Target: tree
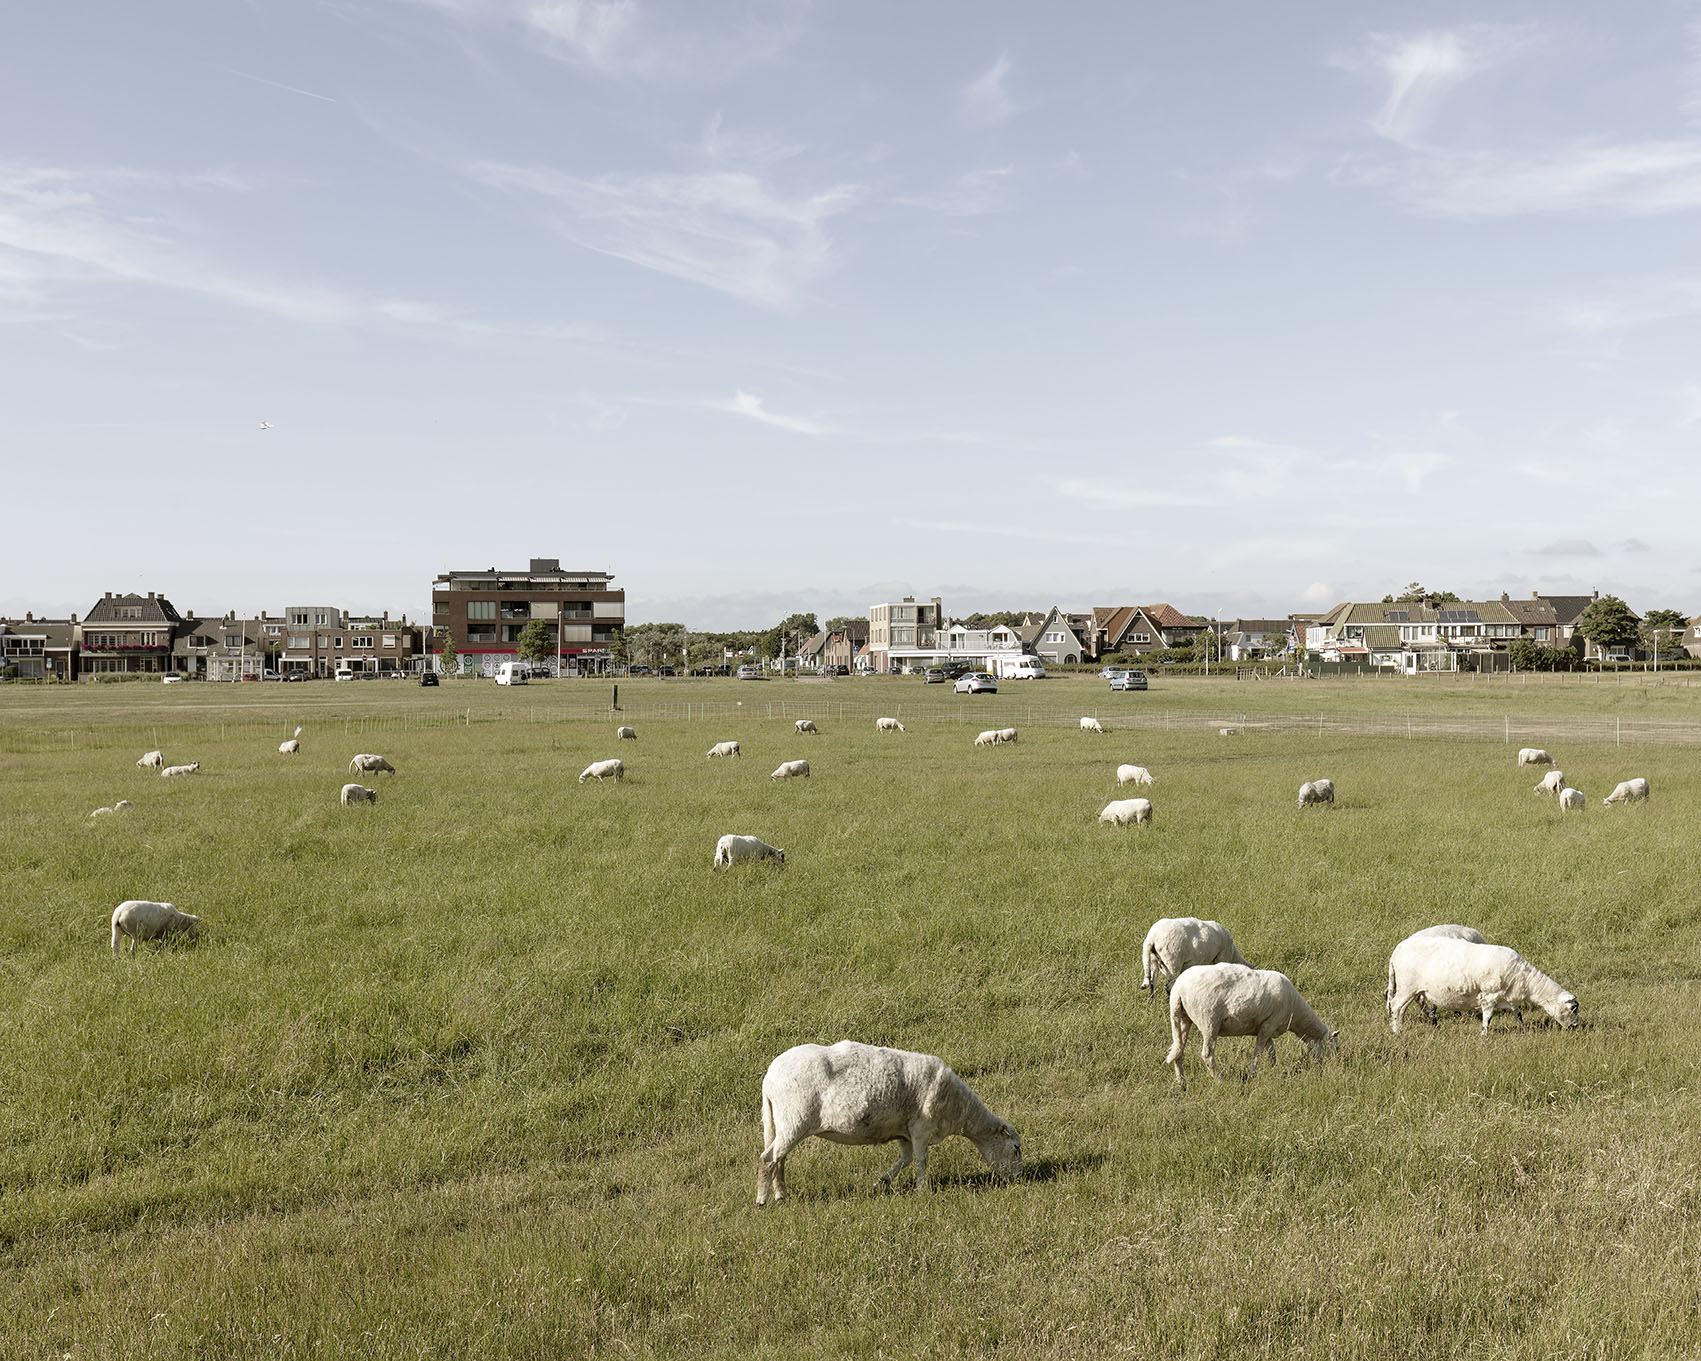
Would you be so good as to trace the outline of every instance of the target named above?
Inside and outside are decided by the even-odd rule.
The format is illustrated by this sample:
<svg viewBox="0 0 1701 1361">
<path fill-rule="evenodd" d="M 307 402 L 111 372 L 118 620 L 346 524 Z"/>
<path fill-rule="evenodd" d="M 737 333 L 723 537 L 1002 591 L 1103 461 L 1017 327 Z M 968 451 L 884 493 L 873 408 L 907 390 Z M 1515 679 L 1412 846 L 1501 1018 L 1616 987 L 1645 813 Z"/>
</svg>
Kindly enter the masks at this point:
<svg viewBox="0 0 1701 1361">
<path fill-rule="evenodd" d="M 440 631 L 441 642 L 440 661 L 441 671 L 452 674 L 458 671 L 458 652 L 452 632 L 447 626 L 443 626 Z"/>
<path fill-rule="evenodd" d="M 677 661 L 685 644 L 686 631 L 681 623 L 647 623 L 633 626 L 625 630 L 624 643 L 629 663 L 656 666 Z"/>
<path fill-rule="evenodd" d="M 1640 634 L 1639 623 L 1627 605 L 1616 596 L 1606 595 L 1593 600 L 1578 619 L 1575 632 L 1586 639 L 1602 652 L 1626 651 L 1638 642 Z"/>
<path fill-rule="evenodd" d="M 866 622 L 866 616 L 836 616 L 826 621 L 822 628 L 826 631 L 833 632 L 841 630 L 853 624 Z"/>
<path fill-rule="evenodd" d="M 1419 582 L 1413 581 L 1408 584 L 1397 597 L 1384 596 L 1383 603 L 1411 603 L 1427 599 L 1432 600 L 1438 604 L 1460 601 L 1459 596 L 1449 591 L 1430 591 Z"/>
<path fill-rule="evenodd" d="M 553 650 L 550 634 L 546 623 L 540 619 L 533 619 L 524 626 L 517 640 L 517 654 L 523 660 L 530 662 L 541 662 L 548 658 Z"/>
<path fill-rule="evenodd" d="M 1192 660 L 1197 662 L 1220 660 L 1221 652 L 1221 639 L 1214 628 L 1204 628 L 1196 635 L 1191 647 Z"/>
<path fill-rule="evenodd" d="M 758 647 L 761 656 L 765 658 L 778 657 L 781 653 L 781 644 L 785 644 L 788 655 L 794 651 L 798 643 L 820 631 L 815 613 L 792 613 L 780 623 L 763 634 Z"/>
<path fill-rule="evenodd" d="M 1682 612 L 1670 609 L 1656 609 L 1648 612 L 1644 619 L 1647 646 L 1652 650 L 1657 646 L 1661 656 L 1681 656 L 1682 652 L 1680 640 L 1688 625 L 1688 619 Z"/>
</svg>

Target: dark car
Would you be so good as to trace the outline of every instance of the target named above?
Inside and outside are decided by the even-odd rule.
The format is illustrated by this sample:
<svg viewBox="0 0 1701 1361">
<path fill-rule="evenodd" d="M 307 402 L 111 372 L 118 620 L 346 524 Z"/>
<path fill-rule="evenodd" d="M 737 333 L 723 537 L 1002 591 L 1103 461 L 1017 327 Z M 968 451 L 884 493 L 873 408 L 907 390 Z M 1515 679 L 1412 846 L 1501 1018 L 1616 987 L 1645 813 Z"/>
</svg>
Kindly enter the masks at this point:
<svg viewBox="0 0 1701 1361">
<path fill-rule="evenodd" d="M 664 665 L 659 668 L 657 675 L 664 677 L 672 677 L 676 675 L 675 667 Z"/>
<path fill-rule="evenodd" d="M 427 671 L 421 674 L 419 681 L 419 685 L 423 687 L 434 687 L 439 685 L 439 677 L 435 672 Z"/>
</svg>

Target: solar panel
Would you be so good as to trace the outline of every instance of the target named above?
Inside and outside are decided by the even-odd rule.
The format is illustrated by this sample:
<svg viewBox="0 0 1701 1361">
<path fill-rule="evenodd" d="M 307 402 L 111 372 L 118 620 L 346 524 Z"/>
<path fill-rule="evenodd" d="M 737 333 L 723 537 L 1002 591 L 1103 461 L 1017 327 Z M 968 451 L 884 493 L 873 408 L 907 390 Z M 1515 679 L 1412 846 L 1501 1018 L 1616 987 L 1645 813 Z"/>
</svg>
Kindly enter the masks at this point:
<svg viewBox="0 0 1701 1361">
<path fill-rule="evenodd" d="M 1391 610 L 1387 612 L 1386 618 L 1391 622 L 1407 622 L 1410 618 L 1410 612 L 1407 610 Z"/>
<path fill-rule="evenodd" d="M 1449 623 L 1480 622 L 1480 616 L 1478 611 L 1471 609 L 1463 610 L 1442 610 L 1438 612 L 1438 618 L 1440 622 Z"/>
</svg>

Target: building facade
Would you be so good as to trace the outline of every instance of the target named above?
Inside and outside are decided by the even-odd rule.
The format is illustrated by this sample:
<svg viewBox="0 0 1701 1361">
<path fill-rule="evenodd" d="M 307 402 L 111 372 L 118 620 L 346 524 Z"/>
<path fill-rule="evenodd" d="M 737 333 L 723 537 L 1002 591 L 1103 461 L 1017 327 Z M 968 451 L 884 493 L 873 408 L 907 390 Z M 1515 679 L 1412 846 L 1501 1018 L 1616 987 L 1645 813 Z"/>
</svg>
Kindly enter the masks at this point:
<svg viewBox="0 0 1701 1361">
<path fill-rule="evenodd" d="M 161 675 L 173 669 L 173 647 L 179 629 L 185 622 L 169 600 L 150 591 L 144 596 L 132 593 L 115 596 L 109 592 L 89 610 L 82 624 L 77 667 L 79 679 L 108 674 L 142 674 Z"/>
<path fill-rule="evenodd" d="M 884 673 L 906 669 L 917 657 L 933 653 L 936 649 L 937 631 L 943 619 L 941 598 L 935 596 L 929 601 L 918 602 L 914 597 L 904 597 L 901 601 L 876 603 L 869 607 L 866 658 L 872 669 Z"/>
<path fill-rule="evenodd" d="M 433 626 L 438 636 L 452 636 L 458 656 L 458 671 L 492 675 L 502 662 L 516 660 L 521 632 L 534 620 L 543 623 L 549 644 L 544 670 L 567 672 L 602 671 L 610 666 L 615 635 L 625 627 L 625 590 L 612 587 L 612 573 L 562 569 L 556 559 L 532 559 L 527 570 L 450 571 L 435 578 L 432 592 Z"/>
</svg>

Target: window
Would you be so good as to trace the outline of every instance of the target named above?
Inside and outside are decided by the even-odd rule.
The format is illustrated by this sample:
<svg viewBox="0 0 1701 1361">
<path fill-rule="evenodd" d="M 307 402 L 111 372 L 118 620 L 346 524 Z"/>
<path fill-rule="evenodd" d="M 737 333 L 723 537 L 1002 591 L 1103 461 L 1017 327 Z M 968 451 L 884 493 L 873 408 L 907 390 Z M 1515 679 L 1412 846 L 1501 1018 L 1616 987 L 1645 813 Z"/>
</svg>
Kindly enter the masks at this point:
<svg viewBox="0 0 1701 1361">
<path fill-rule="evenodd" d="M 495 601 L 468 601 L 466 609 L 466 615 L 469 620 L 494 620 L 497 616 L 497 606 Z"/>
<path fill-rule="evenodd" d="M 311 640 L 309 636 L 305 635 L 290 635 L 287 640 L 287 646 L 292 649 L 308 649 L 311 645 Z"/>
<path fill-rule="evenodd" d="M 371 648 L 373 645 L 373 638 L 369 635 L 357 635 L 351 638 L 351 646 L 355 648 Z"/>
<path fill-rule="evenodd" d="M 469 643 L 493 643 L 497 640 L 495 630 L 490 629 L 482 630 L 469 629 L 467 637 Z"/>
<path fill-rule="evenodd" d="M 328 614 L 324 611 L 318 611 L 315 615 L 315 624 L 319 626 L 325 626 L 329 621 Z"/>
<path fill-rule="evenodd" d="M 1045 636 L 1046 643 L 1059 643 L 1063 642 L 1064 635 L 1060 632 L 1048 632 Z"/>
<path fill-rule="evenodd" d="M 238 635 L 225 635 L 224 640 L 224 645 L 227 650 L 240 650 L 244 645 L 244 639 Z"/>
<path fill-rule="evenodd" d="M 114 617 L 121 619 L 142 619 L 142 607 L 138 605 L 119 605 L 114 608 Z"/>
<path fill-rule="evenodd" d="M 344 644 L 342 635 L 336 635 L 333 640 L 333 647 L 341 649 Z"/>
<path fill-rule="evenodd" d="M 1549 640 L 1551 636 L 1551 629 L 1548 627 L 1536 627 L 1533 631 L 1533 636 L 1536 641 L 1545 642 Z"/>
<path fill-rule="evenodd" d="M 1127 635 L 1129 641 L 1136 643 L 1149 643 L 1151 640 L 1150 634 L 1145 632 L 1133 632 Z"/>
<path fill-rule="evenodd" d="M 434 601 L 434 612 L 440 614 L 446 614 L 448 611 L 448 600 L 439 599 Z"/>
<path fill-rule="evenodd" d="M 382 636 L 382 646 L 387 649 L 393 649 L 396 645 L 396 635 L 392 634 L 386 634 Z"/>
</svg>

